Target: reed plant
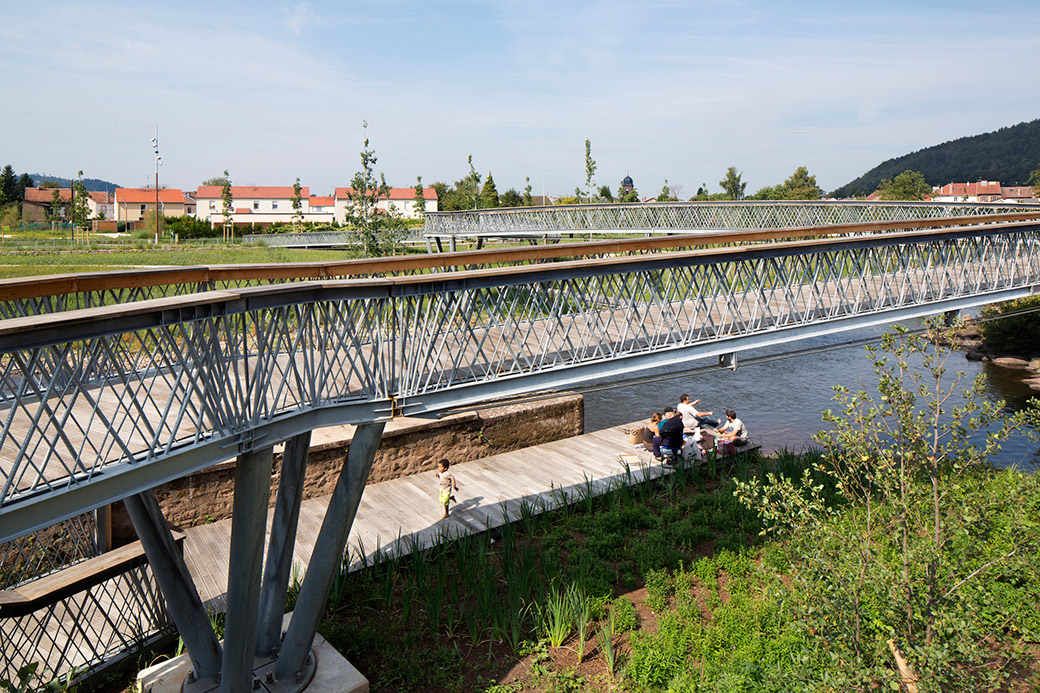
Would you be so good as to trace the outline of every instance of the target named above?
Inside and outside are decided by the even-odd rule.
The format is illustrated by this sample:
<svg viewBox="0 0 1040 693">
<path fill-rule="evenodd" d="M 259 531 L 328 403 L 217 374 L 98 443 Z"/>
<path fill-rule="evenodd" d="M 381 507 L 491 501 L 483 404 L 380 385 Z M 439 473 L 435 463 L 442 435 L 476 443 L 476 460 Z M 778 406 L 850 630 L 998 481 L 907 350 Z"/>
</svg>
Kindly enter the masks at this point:
<svg viewBox="0 0 1040 693">
<path fill-rule="evenodd" d="M 578 499 L 586 512 L 592 516 L 593 511 L 593 507 L 596 497 L 596 489 L 592 482 L 592 480 L 587 473 L 582 471 L 580 476 L 585 480 L 578 489 Z"/>
<path fill-rule="evenodd" d="M 579 665 L 583 660 L 586 646 L 588 629 L 592 618 L 590 602 L 585 591 L 577 585 L 572 584 L 568 590 L 568 597 L 571 603 L 570 607 L 574 620 L 574 624 L 577 636 L 576 654 Z"/>
<path fill-rule="evenodd" d="M 596 636 L 600 651 L 607 667 L 608 674 L 612 677 L 615 673 L 616 663 L 615 636 L 615 620 L 614 616 L 615 610 L 612 606 L 608 611 L 607 615 L 600 629 L 596 632 Z"/>
<path fill-rule="evenodd" d="M 570 634 L 573 623 L 572 602 L 565 591 L 558 588 L 557 584 L 553 583 L 548 597 L 540 607 L 541 631 L 552 647 L 560 647 Z"/>
</svg>

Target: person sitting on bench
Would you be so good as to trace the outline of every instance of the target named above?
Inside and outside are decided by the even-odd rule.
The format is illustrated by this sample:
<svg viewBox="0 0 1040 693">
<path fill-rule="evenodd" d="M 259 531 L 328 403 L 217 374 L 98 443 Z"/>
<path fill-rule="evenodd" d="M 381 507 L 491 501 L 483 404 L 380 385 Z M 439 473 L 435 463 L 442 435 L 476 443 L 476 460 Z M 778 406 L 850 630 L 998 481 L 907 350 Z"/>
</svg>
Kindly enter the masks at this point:
<svg viewBox="0 0 1040 693">
<path fill-rule="evenodd" d="M 727 408 L 726 413 L 727 422 L 714 431 L 717 448 L 721 454 L 725 454 L 734 452 L 735 448 L 745 446 L 748 442 L 748 432 L 747 428 L 744 424 L 736 415 L 735 411 Z"/>
<path fill-rule="evenodd" d="M 681 417 L 671 406 L 664 408 L 664 419 L 661 429 L 661 436 L 654 439 L 654 456 L 657 461 L 663 461 L 661 449 L 665 448 L 674 452 L 675 457 L 680 457 L 684 442 L 683 434 L 684 428 Z"/>
<path fill-rule="evenodd" d="M 682 415 L 683 422 L 685 427 L 692 430 L 701 427 L 709 427 L 714 428 L 720 426 L 720 421 L 712 416 L 713 411 L 700 411 L 696 409 L 696 405 L 701 401 L 699 399 L 691 402 L 689 395 L 684 393 L 680 396 L 679 403 L 676 408 L 678 412 Z"/>
</svg>

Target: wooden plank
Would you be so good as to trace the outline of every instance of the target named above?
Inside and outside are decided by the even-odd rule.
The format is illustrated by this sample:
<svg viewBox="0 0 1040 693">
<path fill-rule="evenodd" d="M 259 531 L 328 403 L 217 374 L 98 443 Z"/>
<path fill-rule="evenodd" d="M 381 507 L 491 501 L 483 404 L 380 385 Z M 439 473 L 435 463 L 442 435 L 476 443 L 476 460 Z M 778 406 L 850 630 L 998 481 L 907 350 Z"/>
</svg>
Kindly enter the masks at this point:
<svg viewBox="0 0 1040 693">
<path fill-rule="evenodd" d="M 23 585 L 14 590 L 0 591 L 0 617 L 11 617 L 24 615 L 43 607 L 56 603 L 67 597 L 82 591 L 123 573 L 130 567 L 142 565 L 147 562 L 143 548 L 139 541 L 83 561 Z M 176 545 L 183 546 L 185 535 L 176 531 L 173 536 Z"/>
</svg>

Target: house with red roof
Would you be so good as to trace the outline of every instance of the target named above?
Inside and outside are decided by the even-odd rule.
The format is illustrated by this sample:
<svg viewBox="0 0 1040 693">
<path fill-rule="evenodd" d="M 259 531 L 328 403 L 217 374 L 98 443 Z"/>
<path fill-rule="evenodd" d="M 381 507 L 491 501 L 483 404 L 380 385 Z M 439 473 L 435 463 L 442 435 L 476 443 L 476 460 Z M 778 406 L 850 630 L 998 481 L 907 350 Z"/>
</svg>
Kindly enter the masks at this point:
<svg viewBox="0 0 1040 693">
<path fill-rule="evenodd" d="M 1001 196 L 1003 201 L 1007 202 L 1036 203 L 1040 202 L 1036 197 L 1032 186 L 1001 186 Z"/>
<path fill-rule="evenodd" d="M 388 196 L 374 196 L 376 209 L 389 213 L 391 209 L 402 218 L 418 218 L 422 215 L 415 208 L 416 191 L 413 186 L 403 188 L 391 188 Z M 350 202 L 349 196 L 353 191 L 352 187 L 334 189 L 336 220 L 344 224 Z M 438 208 L 438 202 L 436 192 L 432 187 L 427 187 L 422 189 L 425 206 L 424 212 L 436 212 Z"/>
<path fill-rule="evenodd" d="M 972 183 L 949 183 L 933 190 L 931 201 L 936 202 L 977 202 L 986 203 L 997 202 L 1001 200 L 1001 186 L 999 182 L 985 180 Z"/>
<path fill-rule="evenodd" d="M 28 222 L 40 222 L 53 215 L 51 209 L 54 191 L 58 190 L 59 198 L 66 209 L 71 199 L 71 188 L 25 188 L 22 209 L 22 218 Z M 87 203 L 90 217 L 96 219 L 102 218 L 108 220 L 114 219 L 114 204 L 112 195 L 103 191 L 88 191 Z M 59 216 L 68 216 L 63 209 Z"/>
<path fill-rule="evenodd" d="M 231 186 L 232 206 L 232 220 L 235 225 L 265 226 L 277 223 L 292 223 L 295 211 L 293 207 L 294 186 Z M 196 217 L 215 225 L 223 225 L 223 186 L 199 186 L 195 193 Z M 334 216 L 332 198 L 311 197 L 309 186 L 301 186 L 300 194 L 301 212 L 304 222 L 332 223 Z"/>
<path fill-rule="evenodd" d="M 116 188 L 113 203 L 117 221 L 133 224 L 150 215 L 154 215 L 157 198 L 156 190 L 152 188 Z M 158 198 L 159 210 L 163 217 L 177 217 L 187 214 L 185 194 L 179 189 L 161 188 L 158 192 Z"/>
</svg>

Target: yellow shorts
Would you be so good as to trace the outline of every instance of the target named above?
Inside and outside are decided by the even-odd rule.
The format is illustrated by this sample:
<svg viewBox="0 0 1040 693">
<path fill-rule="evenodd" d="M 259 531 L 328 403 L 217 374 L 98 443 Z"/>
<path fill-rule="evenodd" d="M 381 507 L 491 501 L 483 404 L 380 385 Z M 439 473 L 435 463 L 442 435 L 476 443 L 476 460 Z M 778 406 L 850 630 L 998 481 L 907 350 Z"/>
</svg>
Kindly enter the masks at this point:
<svg viewBox="0 0 1040 693">
<path fill-rule="evenodd" d="M 449 491 L 440 491 L 439 497 L 441 505 L 448 506 L 449 504 L 451 492 Z"/>
</svg>

